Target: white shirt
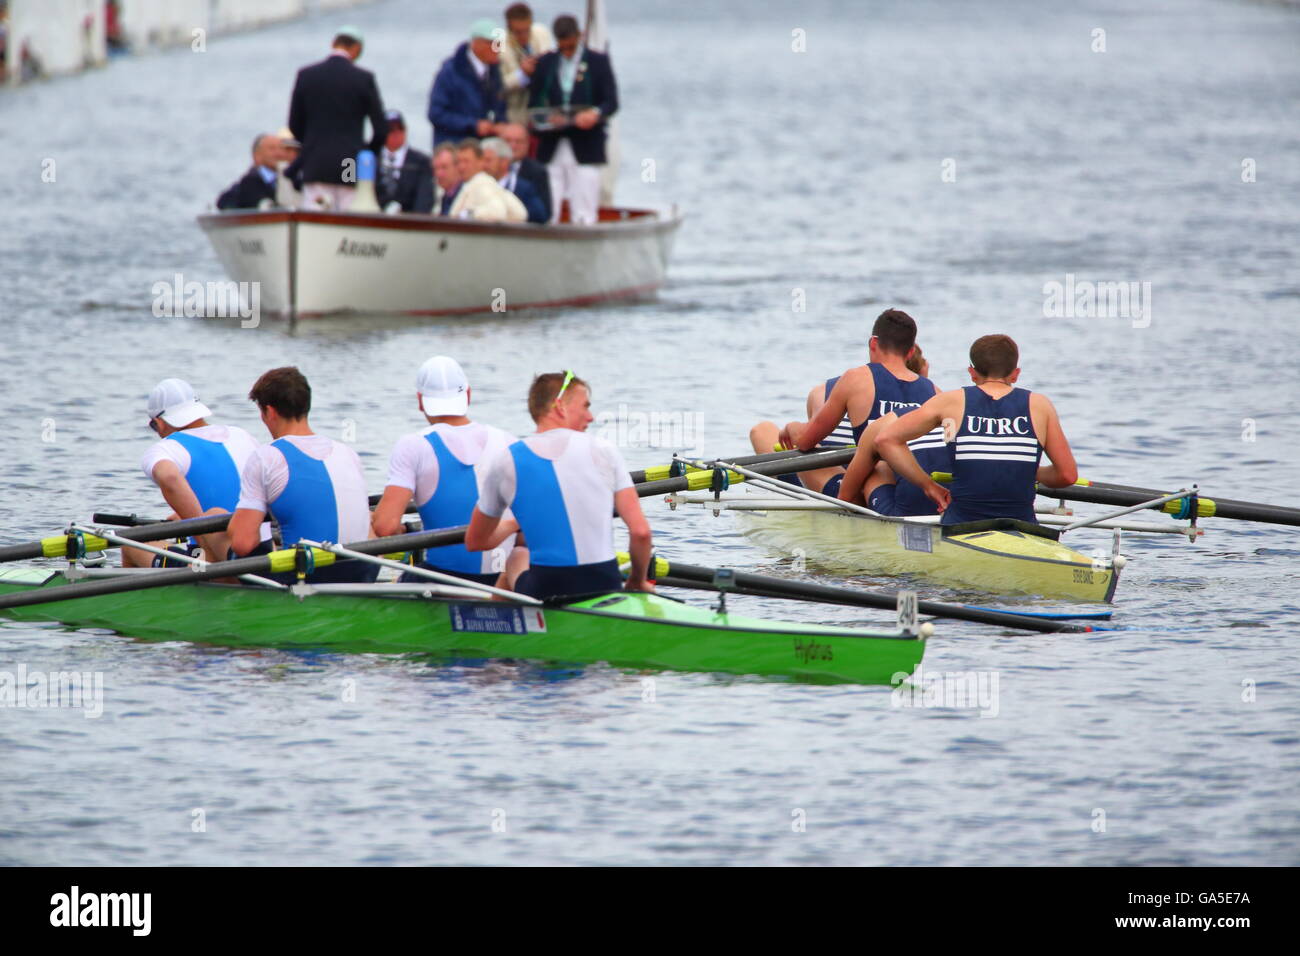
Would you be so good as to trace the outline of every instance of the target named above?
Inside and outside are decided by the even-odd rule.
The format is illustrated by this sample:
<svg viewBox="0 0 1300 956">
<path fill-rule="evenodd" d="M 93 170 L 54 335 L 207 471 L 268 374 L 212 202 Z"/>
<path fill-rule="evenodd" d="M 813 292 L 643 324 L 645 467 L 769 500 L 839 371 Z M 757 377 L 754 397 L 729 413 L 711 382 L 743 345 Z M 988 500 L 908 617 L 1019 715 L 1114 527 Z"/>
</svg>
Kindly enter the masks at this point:
<svg viewBox="0 0 1300 956">
<path fill-rule="evenodd" d="M 439 423 L 417 432 L 402 436 L 395 444 L 391 455 L 387 485 L 411 489 L 418 507 L 425 505 L 436 491 L 439 477 L 439 464 L 435 453 L 426 436 L 436 432 L 452 455 L 460 462 L 474 467 L 476 480 L 481 490 L 487 473 L 487 467 L 494 457 L 518 439 L 500 429 L 476 422 L 461 426 Z"/>
<path fill-rule="evenodd" d="M 463 464 L 473 466 L 476 484 L 481 495 L 491 462 L 517 439 L 500 429 L 472 421 L 468 425 L 455 426 L 445 423 L 437 423 L 421 431 L 403 436 L 396 442 L 391 455 L 387 485 L 412 490 L 417 507 L 424 507 L 436 493 L 440 476 L 440 468 L 437 456 L 426 436 L 435 432 L 446 446 L 449 453 Z M 502 567 L 515 543 L 515 535 L 510 535 L 493 550 L 483 552 L 480 573 L 489 573 Z"/>
<path fill-rule="evenodd" d="M 605 439 L 568 429 L 554 429 L 522 438 L 521 443 L 539 457 L 551 463 L 562 500 L 552 503 L 567 524 L 577 565 L 606 561 L 615 557 L 613 546 L 613 497 L 618 492 L 633 485 L 623 458 L 614 445 Z M 486 480 L 480 490 L 479 510 L 491 517 L 500 517 L 516 499 L 518 482 L 514 457 L 507 448 L 490 463 Z M 528 543 L 537 564 L 554 563 L 544 559 L 553 543 L 529 539 Z"/>
<path fill-rule="evenodd" d="M 241 473 L 248 459 L 258 449 L 258 444 L 247 431 L 236 426 L 208 425 L 184 430 L 185 433 L 201 439 L 221 443 L 230 455 L 237 470 Z M 150 480 L 154 479 L 154 469 L 163 460 L 174 462 L 183 477 L 187 475 L 191 464 L 190 452 L 179 442 L 169 437 L 156 442 L 148 448 L 141 460 L 141 468 Z"/>
<path fill-rule="evenodd" d="M 292 435 L 285 438 L 307 456 L 324 463 L 334 491 L 339 544 L 369 539 L 370 514 L 367 488 L 362 465 L 355 451 L 347 445 L 321 435 Z M 258 446 L 254 455 L 250 457 L 241 475 L 241 491 L 237 508 L 271 513 L 273 502 L 283 493 L 289 479 L 289 467 L 283 453 L 272 444 Z M 286 546 L 296 542 L 285 542 Z"/>
<path fill-rule="evenodd" d="M 386 146 L 382 150 L 382 160 L 381 171 L 386 168 L 390 167 L 399 175 L 409 148 L 409 144 L 405 144 L 396 151 L 390 151 Z"/>
<path fill-rule="evenodd" d="M 488 72 L 489 66 L 478 59 L 474 53 L 471 45 L 467 50 L 469 61 L 479 79 L 482 80 L 486 73 Z"/>
<path fill-rule="evenodd" d="M 230 455 L 237 472 L 241 475 L 241 491 L 242 487 L 242 472 L 259 447 L 255 439 L 245 430 L 236 426 L 209 425 L 182 430 L 187 434 L 210 441 L 221 443 Z M 174 463 L 183 477 L 187 477 L 192 463 L 189 450 L 170 436 L 151 445 L 142 458 L 141 465 L 145 475 L 154 481 L 154 470 L 161 461 L 170 461 Z M 272 536 L 270 522 L 264 522 L 260 528 L 260 541 L 270 540 Z"/>
</svg>

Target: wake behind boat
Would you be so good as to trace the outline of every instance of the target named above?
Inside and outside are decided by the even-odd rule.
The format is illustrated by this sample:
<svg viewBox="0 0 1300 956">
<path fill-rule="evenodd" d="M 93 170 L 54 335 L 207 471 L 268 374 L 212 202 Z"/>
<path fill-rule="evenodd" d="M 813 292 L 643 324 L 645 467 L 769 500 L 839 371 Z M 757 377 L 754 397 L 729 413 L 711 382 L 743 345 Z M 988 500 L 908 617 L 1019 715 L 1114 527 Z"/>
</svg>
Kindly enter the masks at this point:
<svg viewBox="0 0 1300 956">
<path fill-rule="evenodd" d="M 483 222 L 428 215 L 287 210 L 237 210 L 201 215 L 198 219 L 232 281 L 258 283 L 262 312 L 285 317 L 308 317 L 350 312 L 434 316 L 588 304 L 650 295 L 663 284 L 675 234 L 683 219 L 675 209 L 665 213 L 644 209 L 602 208 L 597 225 Z"/>
</svg>

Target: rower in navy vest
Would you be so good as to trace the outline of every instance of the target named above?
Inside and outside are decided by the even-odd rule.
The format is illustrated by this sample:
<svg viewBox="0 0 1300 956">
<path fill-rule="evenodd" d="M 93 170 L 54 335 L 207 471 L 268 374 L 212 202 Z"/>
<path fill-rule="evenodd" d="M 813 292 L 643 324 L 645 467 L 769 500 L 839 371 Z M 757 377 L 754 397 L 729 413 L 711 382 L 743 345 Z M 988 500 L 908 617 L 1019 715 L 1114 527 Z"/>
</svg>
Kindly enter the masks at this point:
<svg viewBox="0 0 1300 956">
<path fill-rule="evenodd" d="M 844 421 L 847 417 L 852 441 L 861 445 L 861 438 L 870 423 L 890 413 L 917 408 L 938 391 L 929 379 L 910 369 L 907 364 L 915 346 L 917 328 L 914 319 L 902 310 L 888 309 L 874 321 L 868 344 L 869 364 L 850 369 L 825 383 L 824 400 L 806 423 L 792 422 L 779 432 L 777 440 L 782 447 L 810 451 L 829 440 L 843 440 Z M 836 468 L 799 473 L 799 481 L 803 486 L 833 497 L 839 497 L 846 469 Z M 947 466 L 947 457 L 940 457 L 933 464 Z M 934 438 L 942 446 L 940 431 Z M 925 501 L 918 492 L 917 501 Z"/>
<path fill-rule="evenodd" d="M 612 443 L 585 432 L 592 419 L 588 385 L 570 371 L 544 374 L 534 379 L 527 399 L 538 432 L 514 443 L 492 462 L 465 539 L 469 550 L 490 550 L 506 508 L 510 508 L 527 542 L 529 567 L 505 586 L 543 600 L 627 589 L 653 591 L 653 583 L 647 580 L 652 535 L 624 460 Z M 613 548 L 613 517 L 615 510 L 628 528 L 632 568 L 624 585 Z"/>
<path fill-rule="evenodd" d="M 239 556 L 252 554 L 258 545 L 257 529 L 268 513 L 278 521 L 283 547 L 290 548 L 303 538 L 345 544 L 370 538 L 370 513 L 364 473 L 358 456 L 349 446 L 312 432 L 308 419 L 311 403 L 311 386 L 296 367 L 281 367 L 266 372 L 254 383 L 248 397 L 258 405 L 262 420 L 274 440 L 258 448 L 243 468 L 238 506 L 229 524 L 230 545 Z M 317 569 L 307 577 L 308 583 L 374 581 L 379 567 L 366 562 L 343 561 Z M 293 571 L 271 576 L 289 583 L 296 578 Z"/>
<path fill-rule="evenodd" d="M 897 404 L 894 411 L 872 419 L 860 434 L 855 454 L 839 485 L 838 498 L 855 504 L 868 506 L 879 514 L 894 516 L 932 515 L 934 507 L 921 489 L 905 479 L 898 478 L 891 467 L 880 456 L 875 442 L 886 426 L 909 410 Z M 909 447 L 926 473 L 951 472 L 952 454 L 941 427 L 910 442 Z M 917 344 L 909 355 L 905 366 L 924 380 L 928 379 L 929 365 Z"/>
<path fill-rule="evenodd" d="M 199 400 L 190 384 L 177 378 L 164 379 L 151 391 L 147 404 L 150 428 L 161 438 L 148 449 L 140 462 L 145 475 L 156 483 L 172 511 L 167 520 L 192 519 L 206 514 L 231 513 L 238 502 L 241 470 L 258 446 L 247 430 L 234 426 L 208 424 L 209 408 Z M 229 545 L 226 533 L 212 533 L 171 549 L 211 561 L 226 560 Z M 123 548 L 122 563 L 125 567 L 167 566 L 167 559 L 138 549 Z M 168 547 L 167 541 L 151 542 L 155 547 Z M 263 527 L 260 535 L 269 539 L 269 528 Z"/>
<path fill-rule="evenodd" d="M 434 356 L 423 364 L 417 375 L 417 402 L 430 427 L 400 437 L 391 453 L 388 482 L 373 518 L 374 533 L 382 537 L 404 532 L 401 518 L 413 498 L 426 531 L 468 525 L 490 462 L 517 438 L 493 426 L 471 421 L 467 415 L 473 394 L 462 367 L 449 356 Z M 507 517 L 498 528 L 496 545 L 490 550 L 470 552 L 462 543 L 426 550 L 423 567 L 486 584 L 496 584 L 501 573 L 505 571 L 514 542 L 514 522 Z M 412 582 L 427 580 L 411 574 Z"/>
<path fill-rule="evenodd" d="M 942 524 L 949 525 L 995 518 L 1012 518 L 1035 523 L 1036 481 L 1050 487 L 1065 487 L 1077 481 L 1077 466 L 1053 405 L 1047 397 L 1013 385 L 1020 375 L 1018 347 L 1009 336 L 999 334 L 980 337 L 971 345 L 969 371 L 974 385 L 940 394 L 885 427 L 876 441 L 877 448 L 898 475 L 916 484 L 942 513 Z M 907 444 L 941 426 L 946 419 L 954 425 L 952 483 L 949 489 L 933 480 Z M 1039 464 L 1044 450 L 1052 464 Z"/>
</svg>

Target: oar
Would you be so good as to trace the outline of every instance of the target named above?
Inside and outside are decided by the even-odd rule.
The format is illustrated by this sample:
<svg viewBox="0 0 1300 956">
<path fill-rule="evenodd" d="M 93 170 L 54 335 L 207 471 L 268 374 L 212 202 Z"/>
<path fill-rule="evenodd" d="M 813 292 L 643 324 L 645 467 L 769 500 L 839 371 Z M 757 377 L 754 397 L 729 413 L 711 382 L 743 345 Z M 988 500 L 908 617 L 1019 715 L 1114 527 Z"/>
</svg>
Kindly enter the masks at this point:
<svg viewBox="0 0 1300 956">
<path fill-rule="evenodd" d="M 994 609 L 975 606 L 967 606 L 977 610 L 999 610 L 1003 613 L 1015 614 L 1020 616 L 1058 620 L 1069 620 L 1073 619 L 1086 620 L 1109 620 L 1113 616 L 1113 611 L 1094 611 L 1090 612 L 1073 610 L 1049 612 L 1014 611 L 1003 609 Z"/>
<path fill-rule="evenodd" d="M 749 465 L 748 470 L 766 476 L 837 466 L 845 466 L 851 461 L 856 451 L 855 447 L 850 446 L 845 448 L 805 453 L 771 453 L 778 457 L 756 456 L 767 459 Z M 687 474 L 681 476 L 647 480 L 637 483 L 638 494 L 643 497 L 684 491 L 713 490 L 715 475 L 725 475 L 724 484 L 731 484 L 745 481 L 745 476 L 737 472 L 722 468 L 693 470 L 688 468 Z M 746 458 L 730 460 L 730 464 L 745 464 Z"/>
<path fill-rule="evenodd" d="M 1037 493 L 1042 496 L 1057 499 L 1118 506 L 1138 505 L 1177 493 L 1083 479 L 1079 479 L 1074 485 L 1061 488 L 1052 488 L 1042 484 L 1037 484 Z M 1300 526 L 1300 509 L 1229 499 L 1207 497 L 1197 492 L 1197 518 L 1217 517 L 1296 526 Z M 1185 518 L 1183 501 L 1175 500 L 1151 508 L 1166 513 Z M 951 473 L 931 472 L 931 478 L 942 483 L 951 482 Z"/>
<path fill-rule="evenodd" d="M 222 514 L 190 519 L 128 527 L 118 532 L 118 536 L 135 541 L 146 541 L 195 536 L 222 531 L 226 528 L 230 515 Z M 0 562 L 5 562 L 44 557 L 48 558 L 65 557 L 70 536 L 65 533 L 25 544 L 0 547 Z M 97 536 L 84 536 L 84 544 L 86 552 L 107 550 L 116 546 Z M 108 524 L 112 522 L 96 521 L 101 524 Z"/>
<path fill-rule="evenodd" d="M 1202 495 L 1198 497 L 1198 517 L 1216 517 L 1300 526 L 1300 509 L 1222 498 L 1209 498 Z M 1082 479 L 1068 489 L 1050 489 L 1039 485 L 1039 493 L 1045 496 L 1108 504 L 1131 504 L 1169 493 L 1161 491 Z M 1161 509 L 1171 513 L 1178 513 L 1178 503 L 1174 502 Z"/>
<path fill-rule="evenodd" d="M 884 610 L 897 610 L 897 594 L 823 585 L 737 571 L 734 575 L 735 593 L 873 608 Z M 923 614 L 1046 633 L 1080 633 L 1090 631 L 1090 627 L 1006 612 L 921 600 L 917 609 Z M 658 557 L 655 566 L 657 583 L 672 586 L 684 586 L 702 589 L 716 590 L 712 585 L 717 569 L 684 564 Z"/>
<path fill-rule="evenodd" d="M 119 536 L 137 541 L 144 541 L 195 536 L 224 530 L 230 515 L 213 515 L 191 519 L 135 525 L 119 532 Z M 643 497 L 680 491 L 709 489 L 718 474 L 724 474 L 726 483 L 745 481 L 744 475 L 732 471 L 706 469 L 692 471 L 678 477 L 646 481 L 635 484 L 639 496 Z M 790 454 L 798 460 L 771 460 L 753 465 L 751 470 L 767 475 L 847 464 L 855 450 L 849 447 L 830 451 Z M 0 563 L 35 558 L 66 557 L 68 536 L 60 534 L 27 544 L 0 546 Z M 100 524 L 128 524 L 140 519 L 136 516 L 96 514 L 93 519 Z M 112 548 L 112 544 L 101 538 L 85 538 L 85 551 L 100 551 Z M 445 532 L 458 531 L 462 537 L 444 543 L 459 543 L 463 538 L 465 527 Z"/>
<path fill-rule="evenodd" d="M 729 463 L 746 466 L 776 461 L 788 461 L 811 455 L 821 454 L 828 450 L 824 449 L 810 452 L 801 452 L 797 450 L 786 450 L 739 457 L 731 457 L 726 459 Z M 650 466 L 643 470 L 631 472 L 632 482 L 637 483 L 659 480 L 673 477 L 674 464 Z M 778 474 L 788 471 L 803 470 L 808 467 L 827 467 L 823 465 L 801 466 L 774 472 Z M 688 471 L 701 470 L 691 467 Z M 851 452 L 854 446 L 847 446 Z M 852 453 L 846 459 L 852 460 Z M 837 451 L 842 449 L 831 449 L 831 451 Z"/>
<path fill-rule="evenodd" d="M 121 593 L 242 575 L 286 572 L 295 570 L 297 549 L 287 549 L 264 555 L 171 570 L 165 569 L 46 588 L 35 588 L 0 596 L 0 609 L 36 605 L 88 597 Z M 371 555 L 438 547 L 464 541 L 464 527 L 440 531 L 411 533 L 353 543 L 345 546 L 350 550 Z M 329 551 L 311 549 L 314 566 L 322 567 L 335 563 L 337 557 Z"/>
</svg>

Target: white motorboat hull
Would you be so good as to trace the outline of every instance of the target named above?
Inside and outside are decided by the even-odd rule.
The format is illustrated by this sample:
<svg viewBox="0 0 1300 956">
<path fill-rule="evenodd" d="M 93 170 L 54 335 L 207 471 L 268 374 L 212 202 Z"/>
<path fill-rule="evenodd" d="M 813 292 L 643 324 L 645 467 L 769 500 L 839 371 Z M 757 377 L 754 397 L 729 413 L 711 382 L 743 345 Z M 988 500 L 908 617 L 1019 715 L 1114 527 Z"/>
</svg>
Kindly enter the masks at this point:
<svg viewBox="0 0 1300 956">
<path fill-rule="evenodd" d="M 650 295 L 662 285 L 680 215 L 641 210 L 602 209 L 600 222 L 591 226 L 484 223 L 435 216 L 269 210 L 230 211 L 200 216 L 198 220 L 232 281 L 258 283 L 262 313 L 300 318 L 350 312 L 380 314 L 447 315 L 588 304 Z"/>
</svg>

